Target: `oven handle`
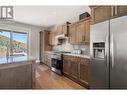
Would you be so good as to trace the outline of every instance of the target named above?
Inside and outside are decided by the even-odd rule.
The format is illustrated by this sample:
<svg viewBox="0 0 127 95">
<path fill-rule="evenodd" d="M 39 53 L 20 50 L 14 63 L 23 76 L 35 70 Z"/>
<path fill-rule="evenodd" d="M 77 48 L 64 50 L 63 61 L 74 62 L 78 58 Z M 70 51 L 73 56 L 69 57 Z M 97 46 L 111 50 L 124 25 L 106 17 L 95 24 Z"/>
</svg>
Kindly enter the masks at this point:
<svg viewBox="0 0 127 95">
<path fill-rule="evenodd" d="M 53 60 L 60 60 L 62 59 L 52 58 L 50 59 Z"/>
</svg>

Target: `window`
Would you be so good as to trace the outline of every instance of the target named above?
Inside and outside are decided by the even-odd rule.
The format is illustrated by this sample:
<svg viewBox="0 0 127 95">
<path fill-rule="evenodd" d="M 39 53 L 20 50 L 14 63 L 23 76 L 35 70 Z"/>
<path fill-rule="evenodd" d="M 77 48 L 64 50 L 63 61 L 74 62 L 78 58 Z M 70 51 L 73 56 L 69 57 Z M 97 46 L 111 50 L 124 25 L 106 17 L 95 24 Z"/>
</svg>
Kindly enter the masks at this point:
<svg viewBox="0 0 127 95">
<path fill-rule="evenodd" d="M 4 57 L 8 54 L 6 53 L 10 53 L 10 32 L 4 31 L 0 31 L 0 57 Z"/>
<path fill-rule="evenodd" d="M 27 34 L 25 33 L 12 32 L 12 45 L 13 55 L 27 55 Z"/>
<path fill-rule="evenodd" d="M 15 56 L 27 55 L 28 47 L 27 49 L 28 45 L 27 47 L 28 41 L 28 34 L 27 33 L 17 32 L 5 31 L 1 30 L 0 33 L 0 57 L 12 56 L 16 55 Z"/>
</svg>

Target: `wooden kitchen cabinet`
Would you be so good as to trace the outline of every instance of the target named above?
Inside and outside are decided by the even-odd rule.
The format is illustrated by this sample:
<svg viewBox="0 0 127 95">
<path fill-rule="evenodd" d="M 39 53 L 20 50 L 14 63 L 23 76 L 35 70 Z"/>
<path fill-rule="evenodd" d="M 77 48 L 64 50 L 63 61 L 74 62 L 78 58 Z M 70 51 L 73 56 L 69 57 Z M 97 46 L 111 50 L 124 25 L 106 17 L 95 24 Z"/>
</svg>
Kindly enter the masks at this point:
<svg viewBox="0 0 127 95">
<path fill-rule="evenodd" d="M 69 33 L 70 43 L 73 44 L 78 44 L 88 42 L 90 41 L 90 18 L 87 18 L 87 19 L 77 22 L 71 25 L 70 24 Z"/>
<path fill-rule="evenodd" d="M 50 45 L 52 45 L 53 33 L 54 32 L 50 32 Z"/>
<path fill-rule="evenodd" d="M 77 62 L 78 58 L 74 57 L 73 56 L 70 62 L 70 76 L 73 78 L 78 79 L 78 60 Z"/>
<path fill-rule="evenodd" d="M 121 6 L 123 5 L 119 6 L 90 6 L 91 10 L 91 15 L 92 19 L 91 20 L 91 24 L 95 24 L 101 22 L 111 19 L 126 15 L 127 15 L 127 6 Z"/>
<path fill-rule="evenodd" d="M 62 34 L 68 35 L 68 31 L 70 31 L 68 29 L 68 25 L 62 25 Z"/>
<path fill-rule="evenodd" d="M 18 62 L 14 64 L 10 64 L 13 66 L 9 66 L 9 64 L 4 64 L 6 65 L 5 67 L 3 66 L 4 67 L 0 69 L 0 89 L 33 89 L 35 85 L 35 70 L 34 65 L 36 64 L 32 63 L 35 61 L 25 61 L 27 62 L 23 61 L 25 62 Z M 4 68 L 6 67 L 7 65 L 7 68 Z"/>
<path fill-rule="evenodd" d="M 63 70 L 64 74 L 69 75 L 70 73 L 70 58 L 68 56 L 64 56 L 63 63 L 64 63 L 63 66 Z"/>
<path fill-rule="evenodd" d="M 71 56 L 67 55 L 64 55 L 63 58 L 63 72 L 65 76 L 69 78 L 83 86 L 87 88 L 89 87 L 89 82 L 88 84 L 89 78 L 89 66 L 90 62 L 89 59 L 78 57 Z"/>
<path fill-rule="evenodd" d="M 45 57 L 45 62 L 44 62 L 47 66 L 51 67 L 51 60 L 50 53 L 45 53 L 47 52 L 44 53 Z"/>
<path fill-rule="evenodd" d="M 88 21 L 85 21 L 85 42 L 90 42 L 90 20 L 86 20 Z"/>
<path fill-rule="evenodd" d="M 91 20 L 91 24 L 93 24 L 105 21 L 110 19 L 111 17 L 111 11 L 112 7 L 110 6 L 90 6 L 91 10 L 91 15 L 92 19 Z"/>
<path fill-rule="evenodd" d="M 58 26 L 57 29 L 57 35 L 59 35 L 63 34 L 62 31 L 62 26 Z"/>
<path fill-rule="evenodd" d="M 76 43 L 80 43 L 85 42 L 85 23 L 83 22 L 79 22 L 81 23 L 77 23 L 76 26 L 76 34 L 77 38 L 76 36 L 77 40 L 76 38 Z"/>
<path fill-rule="evenodd" d="M 43 63 L 50 67 L 51 67 L 51 54 L 46 51 L 43 53 Z"/>
<path fill-rule="evenodd" d="M 69 41 L 71 44 L 75 44 L 76 42 L 76 29 L 75 24 L 73 24 L 69 26 Z"/>
<path fill-rule="evenodd" d="M 40 61 L 43 62 L 44 62 L 44 57 L 45 59 L 44 55 L 44 52 L 47 51 L 51 51 L 52 50 L 52 46 L 50 44 L 50 32 L 46 30 L 42 31 L 40 33 Z"/>
<path fill-rule="evenodd" d="M 118 16 L 116 17 L 127 15 L 127 6 L 121 6 L 123 5 L 119 6 L 114 6 L 113 10 L 114 8 L 113 12 L 114 10 L 114 16 Z"/>
<path fill-rule="evenodd" d="M 68 36 L 69 30 L 69 26 L 71 23 L 70 22 L 66 22 L 63 26 L 62 24 L 62 34 L 63 34 L 67 36 Z"/>
<path fill-rule="evenodd" d="M 63 34 L 67 36 L 68 36 L 69 26 L 70 22 L 66 22 L 66 23 L 57 27 L 57 29 L 56 33 L 57 31 L 56 35 L 60 35 Z"/>
<path fill-rule="evenodd" d="M 55 32 L 53 31 L 51 32 L 50 33 L 50 44 L 51 46 L 55 45 Z"/>
<path fill-rule="evenodd" d="M 79 81 L 85 84 L 88 84 L 89 78 L 89 60 L 88 59 L 80 58 L 79 69 Z"/>
</svg>

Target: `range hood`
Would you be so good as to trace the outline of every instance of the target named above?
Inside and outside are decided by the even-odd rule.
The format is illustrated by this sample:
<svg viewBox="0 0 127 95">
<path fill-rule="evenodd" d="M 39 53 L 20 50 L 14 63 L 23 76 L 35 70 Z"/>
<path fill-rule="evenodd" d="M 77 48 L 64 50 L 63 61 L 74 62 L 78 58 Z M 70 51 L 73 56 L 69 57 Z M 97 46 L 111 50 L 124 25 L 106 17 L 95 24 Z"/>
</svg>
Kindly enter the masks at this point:
<svg viewBox="0 0 127 95">
<path fill-rule="evenodd" d="M 65 40 L 67 37 L 66 38 L 65 34 L 63 34 L 55 36 L 55 38 L 61 40 Z"/>
</svg>

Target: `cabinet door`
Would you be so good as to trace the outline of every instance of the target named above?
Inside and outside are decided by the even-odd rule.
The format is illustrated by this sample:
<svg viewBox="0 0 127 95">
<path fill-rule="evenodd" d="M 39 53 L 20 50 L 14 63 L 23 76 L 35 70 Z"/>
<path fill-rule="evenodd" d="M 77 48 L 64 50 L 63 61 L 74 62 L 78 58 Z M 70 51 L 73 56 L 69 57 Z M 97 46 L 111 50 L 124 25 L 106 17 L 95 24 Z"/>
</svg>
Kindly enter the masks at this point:
<svg viewBox="0 0 127 95">
<path fill-rule="evenodd" d="M 43 51 L 42 54 L 42 60 L 41 60 L 44 64 L 45 60 L 45 55 Z"/>
<path fill-rule="evenodd" d="M 76 26 L 76 41 L 77 43 L 81 43 L 85 41 L 85 26 L 84 22 L 79 22 Z"/>
<path fill-rule="evenodd" d="M 70 67 L 70 76 L 76 79 L 78 79 L 78 63 L 77 58 L 76 60 L 75 58 L 71 60 Z"/>
<path fill-rule="evenodd" d="M 90 42 L 90 20 L 87 20 L 85 23 L 85 37 L 82 38 L 85 39 L 85 42 Z"/>
<path fill-rule="evenodd" d="M 99 6 L 91 8 L 92 9 L 91 11 L 92 13 L 91 12 L 92 20 L 92 24 L 101 22 L 107 20 L 109 20 L 111 16 L 111 6 Z"/>
<path fill-rule="evenodd" d="M 45 33 L 44 31 L 44 51 L 50 51 L 51 50 L 50 41 L 50 33 L 46 31 Z"/>
<path fill-rule="evenodd" d="M 55 31 L 51 31 L 53 32 L 50 32 L 50 42 L 49 40 L 50 44 L 51 45 L 55 45 Z"/>
<path fill-rule="evenodd" d="M 51 31 L 50 34 L 50 41 L 49 39 L 50 45 L 53 45 L 52 41 L 53 37 L 53 33 Z"/>
<path fill-rule="evenodd" d="M 87 84 L 88 84 L 89 78 L 89 69 L 88 64 L 89 66 L 89 60 L 85 59 L 81 59 L 79 65 L 79 81 L 84 83 Z"/>
<path fill-rule="evenodd" d="M 31 89 L 33 84 L 32 69 L 31 64 L 26 64 L 28 65 L 17 66 L 4 69 L 1 69 L 0 72 L 0 89 Z M 26 62 L 22 63 L 23 64 Z"/>
<path fill-rule="evenodd" d="M 57 29 L 57 35 L 61 35 L 62 33 L 62 26 L 59 26 Z"/>
<path fill-rule="evenodd" d="M 67 26 L 68 25 L 63 25 L 62 28 L 62 33 L 66 35 L 68 34 L 67 31 L 68 33 Z"/>
<path fill-rule="evenodd" d="M 126 15 L 127 13 L 127 6 L 116 6 L 117 8 L 117 15 L 122 16 L 122 15 Z"/>
<path fill-rule="evenodd" d="M 69 40 L 71 44 L 74 44 L 76 39 L 75 29 L 75 25 L 71 25 L 69 28 Z"/>
<path fill-rule="evenodd" d="M 44 60 L 43 62 L 45 65 L 46 61 L 46 56 L 44 52 L 43 56 L 43 60 Z"/>
<path fill-rule="evenodd" d="M 63 61 L 63 72 L 68 75 L 70 74 L 70 70 L 69 72 L 70 68 L 70 61 L 66 56 Z"/>
</svg>

